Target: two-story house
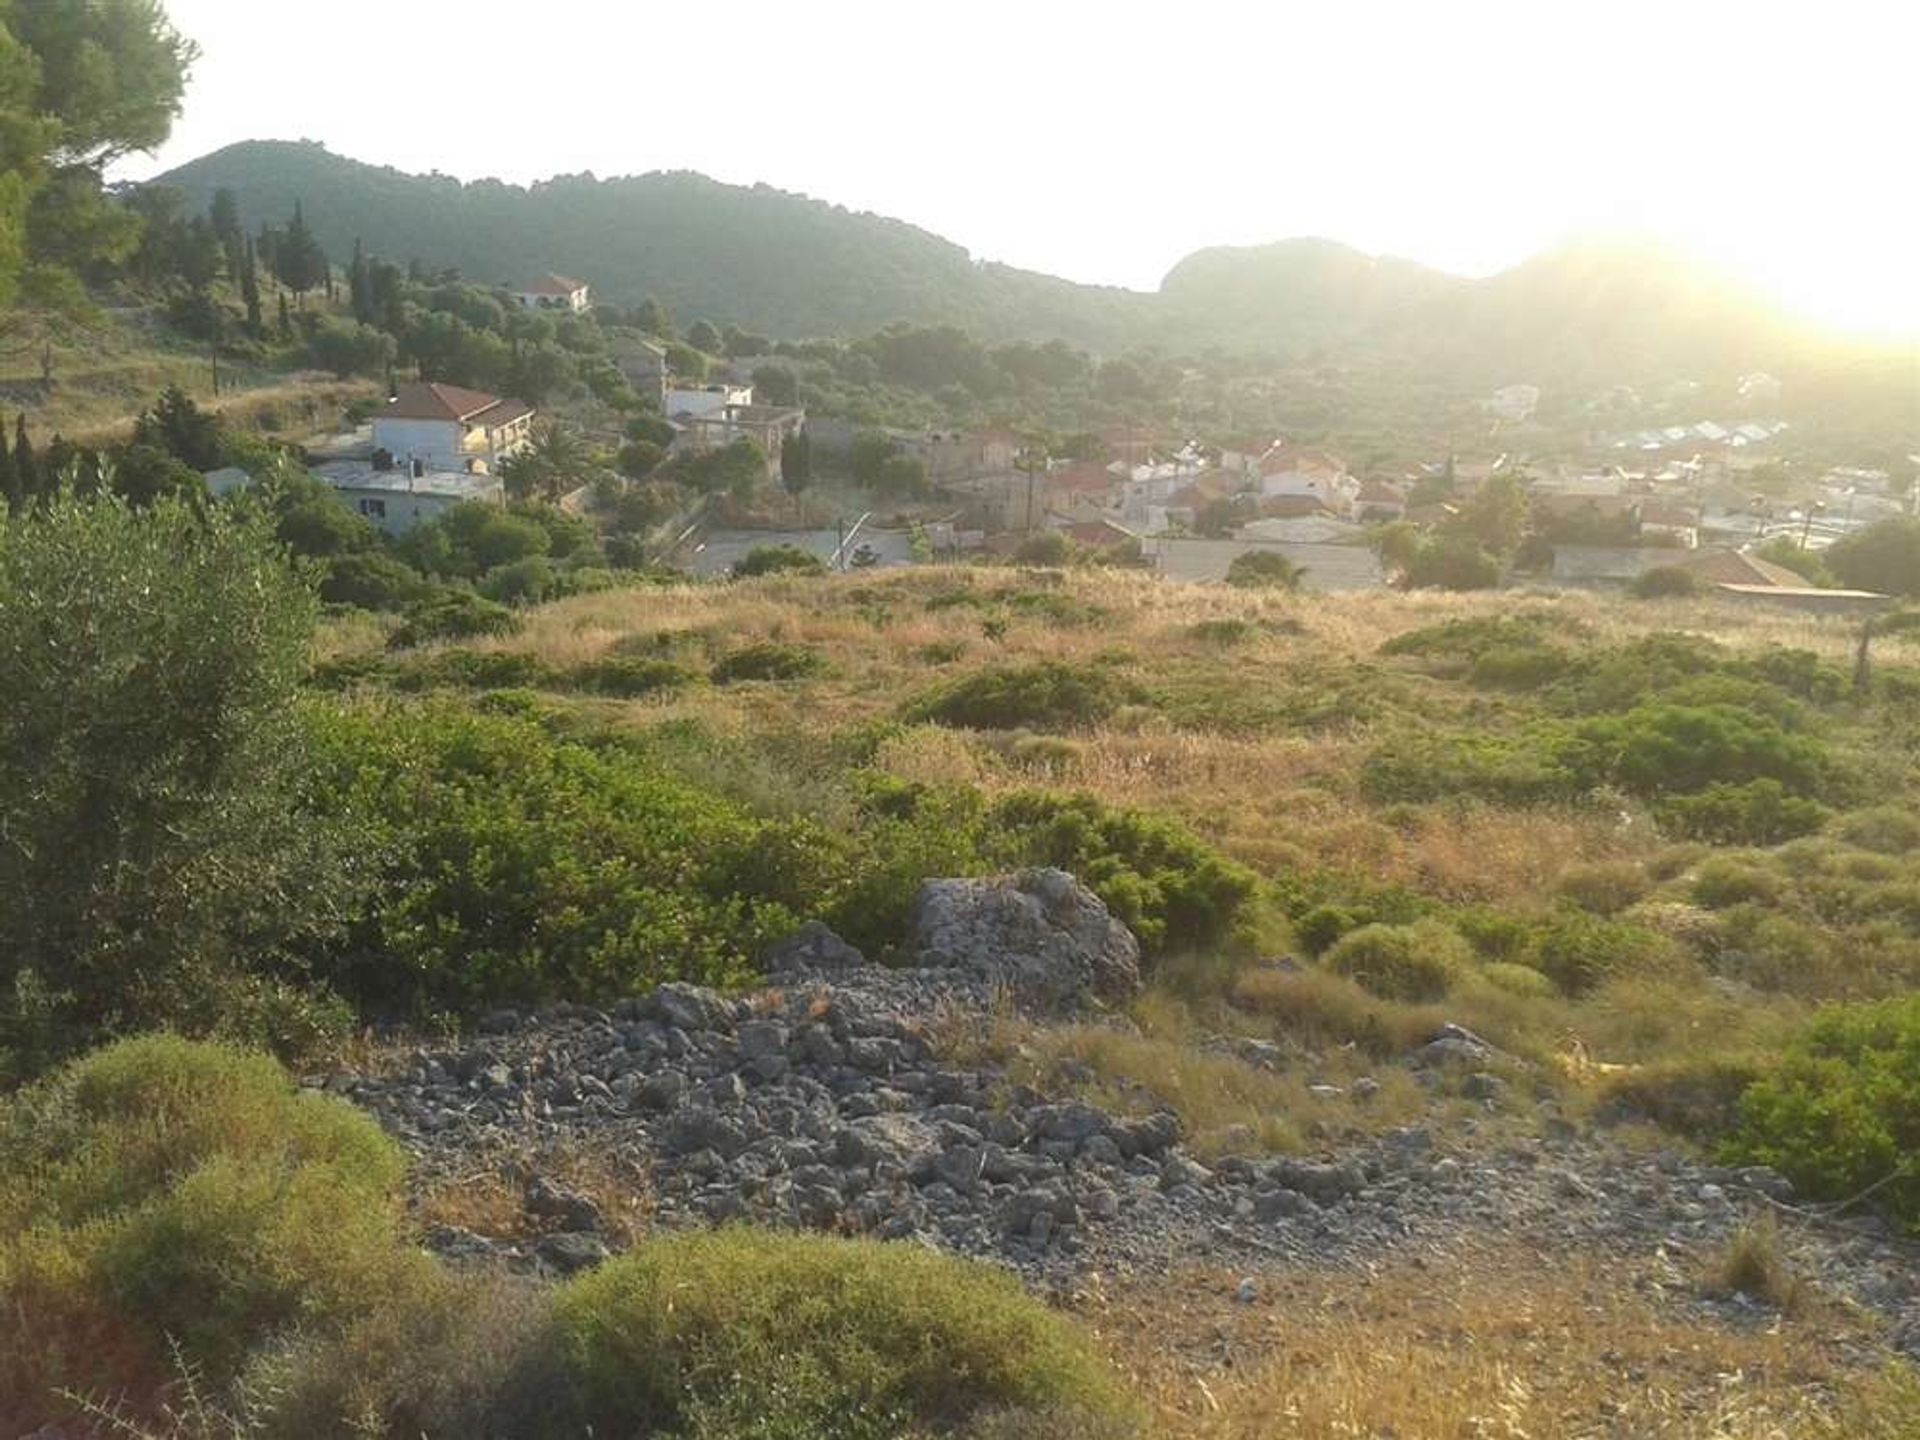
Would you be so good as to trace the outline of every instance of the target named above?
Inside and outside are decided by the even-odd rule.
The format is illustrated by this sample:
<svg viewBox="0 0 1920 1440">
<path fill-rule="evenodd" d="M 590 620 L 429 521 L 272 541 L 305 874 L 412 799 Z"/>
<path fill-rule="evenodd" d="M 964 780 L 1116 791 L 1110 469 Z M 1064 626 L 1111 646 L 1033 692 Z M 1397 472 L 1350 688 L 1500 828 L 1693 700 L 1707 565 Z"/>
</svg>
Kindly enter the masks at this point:
<svg viewBox="0 0 1920 1440">
<path fill-rule="evenodd" d="M 436 382 L 412 382 L 400 385 L 392 399 L 373 419 L 373 441 L 376 452 L 384 452 L 395 466 L 450 473 L 492 473 L 501 460 L 523 448 L 529 442 L 534 409 L 523 402 Z"/>
<path fill-rule="evenodd" d="M 525 309 L 549 311 L 554 310 L 573 313 L 585 313 L 591 306 L 589 286 L 583 281 L 556 274 L 549 274 L 512 292 L 515 300 Z"/>
</svg>

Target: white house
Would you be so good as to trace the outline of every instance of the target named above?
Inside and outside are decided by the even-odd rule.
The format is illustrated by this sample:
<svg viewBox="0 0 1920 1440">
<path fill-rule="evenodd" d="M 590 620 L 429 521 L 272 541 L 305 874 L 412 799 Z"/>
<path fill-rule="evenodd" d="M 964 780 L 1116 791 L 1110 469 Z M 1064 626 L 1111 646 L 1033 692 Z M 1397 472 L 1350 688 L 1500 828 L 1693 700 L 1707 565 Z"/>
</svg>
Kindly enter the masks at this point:
<svg viewBox="0 0 1920 1440">
<path fill-rule="evenodd" d="M 524 309 L 549 311 L 556 310 L 574 313 L 585 313 L 591 306 L 589 286 L 584 282 L 558 274 L 549 274 L 511 293 Z"/>
<path fill-rule="evenodd" d="M 504 503 L 504 485 L 498 477 L 482 473 L 433 471 L 420 462 L 385 469 L 360 461 L 339 461 L 318 466 L 311 473 L 332 488 L 341 503 L 388 534 L 400 535 L 438 517 L 454 505 L 468 501 L 499 505 Z"/>
<path fill-rule="evenodd" d="M 1500 419 L 1515 423 L 1523 422 L 1532 417 L 1538 405 L 1541 393 L 1538 387 L 1530 384 L 1511 384 L 1495 390 L 1489 400 L 1483 402 L 1485 410 Z"/>
<path fill-rule="evenodd" d="M 714 384 L 700 387 L 670 388 L 665 392 L 664 413 L 668 420 L 678 424 L 718 413 L 730 407 L 752 406 L 754 393 L 751 385 Z"/>
<path fill-rule="evenodd" d="M 1339 458 L 1325 452 L 1278 446 L 1263 457 L 1260 466 L 1259 492 L 1264 497 L 1305 497 L 1319 501 L 1328 513 L 1341 518 L 1351 518 L 1356 514 L 1362 487 Z"/>
<path fill-rule="evenodd" d="M 495 471 L 499 461 L 523 448 L 529 442 L 534 409 L 522 402 L 440 383 L 414 382 L 401 385 L 383 410 L 376 413 L 372 423 L 374 451 L 383 452 L 402 470 L 418 465 L 432 472 L 479 473 Z"/>
</svg>

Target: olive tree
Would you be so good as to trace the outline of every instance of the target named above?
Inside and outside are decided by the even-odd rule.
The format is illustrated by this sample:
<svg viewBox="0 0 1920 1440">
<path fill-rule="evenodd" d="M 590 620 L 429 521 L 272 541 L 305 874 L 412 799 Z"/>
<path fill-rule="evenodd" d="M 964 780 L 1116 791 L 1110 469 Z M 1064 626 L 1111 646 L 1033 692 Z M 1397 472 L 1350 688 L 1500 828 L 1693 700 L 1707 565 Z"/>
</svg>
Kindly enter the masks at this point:
<svg viewBox="0 0 1920 1440">
<path fill-rule="evenodd" d="M 228 1006 L 259 990 L 273 958 L 324 925 L 345 899 L 337 832 L 302 814 L 308 766 L 296 694 L 307 667 L 317 600 L 274 541 L 270 519 L 253 507 L 207 507 L 169 496 L 140 511 L 115 497 L 65 494 L 0 526 L 0 820 L 0 1018 L 20 1021 L 16 998 L 31 992 L 67 1038 L 161 1023 L 220 1029 Z"/>
</svg>

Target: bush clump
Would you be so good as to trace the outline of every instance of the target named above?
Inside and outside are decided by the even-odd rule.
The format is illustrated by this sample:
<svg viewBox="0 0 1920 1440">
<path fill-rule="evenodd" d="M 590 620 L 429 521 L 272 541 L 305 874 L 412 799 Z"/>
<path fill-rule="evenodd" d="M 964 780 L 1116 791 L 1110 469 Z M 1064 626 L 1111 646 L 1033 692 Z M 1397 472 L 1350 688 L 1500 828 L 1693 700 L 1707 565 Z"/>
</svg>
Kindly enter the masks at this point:
<svg viewBox="0 0 1920 1440">
<path fill-rule="evenodd" d="M 1581 995 L 1610 980 L 1670 973 L 1684 964 L 1684 951 L 1669 937 L 1633 921 L 1606 919 L 1569 906 L 1557 909 L 1535 930 L 1525 958 L 1526 962 L 1552 979 L 1559 989 L 1570 995 Z"/>
<path fill-rule="evenodd" d="M 1912 1230 L 1920 1227 L 1920 1064 L 1920 994 L 1875 1003 L 1824 1008 L 1787 1047 L 1777 1067 L 1748 1088 L 1741 1100 L 1739 1128 L 1726 1147 L 1732 1161 L 1774 1165 L 1810 1193 L 1827 1200 L 1850 1199 L 1875 1186 L 1875 1202 Z"/>
<path fill-rule="evenodd" d="M 1259 888 L 1254 873 L 1219 854 L 1178 823 L 1142 812 L 1111 809 L 1092 797 L 1028 793 L 1008 796 L 989 813 L 987 828 L 989 852 L 1011 864 L 1057 866 L 1078 876 L 1136 933 L 1149 956 L 1216 945 L 1228 937 Z"/>
<path fill-rule="evenodd" d="M 907 706 L 903 717 L 912 722 L 930 722 L 981 730 L 1009 729 L 1068 730 L 1089 728 L 1112 715 L 1121 705 L 1138 700 L 1137 692 L 1106 669 L 1043 660 L 1032 664 L 984 669 L 965 676 Z"/>
<path fill-rule="evenodd" d="M 1702 588 L 1698 577 L 1688 570 L 1675 566 L 1661 566 L 1652 568 L 1635 579 L 1628 588 L 1635 598 L 1649 599 L 1687 597 L 1699 594 Z"/>
<path fill-rule="evenodd" d="M 1347 977 L 1379 998 L 1415 1003 L 1442 1000 L 1473 963 L 1472 949 L 1456 931 L 1439 921 L 1428 919 L 1405 925 L 1369 924 L 1345 935 L 1329 948 L 1321 963 L 1334 972 Z"/>
<path fill-rule="evenodd" d="M 401 623 L 389 637 L 389 648 L 405 649 L 440 640 L 463 640 L 511 634 L 520 623 L 510 609 L 467 590 L 449 587 L 440 590 L 430 597 L 407 605 Z"/>
<path fill-rule="evenodd" d="M 1777 779 L 1763 778 L 1741 785 L 1715 784 L 1694 795 L 1675 796 L 1660 802 L 1653 811 L 1662 829 L 1676 836 L 1725 845 L 1773 845 L 1821 830 L 1831 812 L 1816 800 L 1791 794 Z"/>
<path fill-rule="evenodd" d="M 575 667 L 566 677 L 573 688 L 604 696 L 632 698 L 683 688 L 700 682 L 702 677 L 690 667 L 669 660 L 636 655 L 613 655 Z"/>
<path fill-rule="evenodd" d="M 1304 573 L 1301 567 L 1280 552 L 1271 550 L 1252 550 L 1235 556 L 1228 566 L 1224 582 L 1236 588 L 1294 590 L 1301 584 Z"/>
<path fill-rule="evenodd" d="M 749 1435 L 791 1440 L 877 1440 L 909 1433 L 954 1433 L 983 1411 L 1010 1409 L 1065 1416 L 1077 1411 L 1114 1415 L 1123 1408 L 1113 1378 L 1070 1323 L 1024 1295 L 1014 1277 L 915 1247 L 735 1229 L 655 1240 L 569 1284 L 554 1301 L 561 1344 L 599 1434 L 668 1433 L 709 1440 Z"/>
<path fill-rule="evenodd" d="M 1920 816 L 1905 808 L 1890 805 L 1872 807 L 1846 815 L 1835 825 L 1835 834 L 1848 844 L 1883 855 L 1907 855 L 1920 848 Z"/>
<path fill-rule="evenodd" d="M 483 690 L 525 688 L 536 688 L 551 682 L 552 676 L 547 666 L 535 656 L 519 652 L 499 652 L 452 649 L 430 655 L 404 669 L 396 681 L 396 689 L 419 691 L 438 687 Z"/>
<path fill-rule="evenodd" d="M 70 1411 L 55 1391 L 128 1396 L 137 1405 L 173 1378 L 173 1345 L 212 1388 L 230 1382 L 254 1352 L 295 1331 L 332 1328 L 428 1262 L 401 1246 L 397 1194 L 404 1163 L 398 1148 L 372 1120 L 340 1100 L 300 1091 L 273 1060 L 214 1045 L 156 1035 L 119 1042 L 78 1061 L 0 1105 L 0 1428 L 18 1434 Z"/>
<path fill-rule="evenodd" d="M 791 544 L 757 545 L 731 568 L 735 578 L 748 578 L 772 574 L 818 575 L 826 573 L 826 563 L 817 555 Z"/>
<path fill-rule="evenodd" d="M 809 678 L 825 670 L 824 662 L 817 654 L 800 646 L 773 641 L 761 641 L 739 648 L 721 657 L 713 666 L 710 673 L 713 683 L 723 685 L 745 681 L 785 681 Z"/>
</svg>

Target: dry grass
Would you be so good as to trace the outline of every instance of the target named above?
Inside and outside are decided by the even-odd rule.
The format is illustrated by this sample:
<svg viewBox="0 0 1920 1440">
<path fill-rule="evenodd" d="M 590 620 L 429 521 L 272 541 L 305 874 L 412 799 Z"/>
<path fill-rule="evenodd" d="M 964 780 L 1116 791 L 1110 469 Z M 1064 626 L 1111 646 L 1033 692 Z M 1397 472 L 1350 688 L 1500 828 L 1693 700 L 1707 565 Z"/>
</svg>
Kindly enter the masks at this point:
<svg viewBox="0 0 1920 1440">
<path fill-rule="evenodd" d="M 1911 1434 L 1911 1429 L 1852 1430 L 1845 1408 L 1905 1404 L 1905 1424 L 1920 1420 L 1915 1389 L 1895 1374 L 1881 1380 L 1847 1372 L 1842 1341 L 1858 1340 L 1843 1317 L 1733 1331 L 1691 1307 L 1680 1276 L 1573 1257 L 1544 1265 L 1539 1255 L 1495 1248 L 1427 1260 L 1412 1258 L 1357 1274 L 1285 1272 L 1255 1277 L 1255 1303 L 1235 1304 L 1236 1275 L 1197 1271 L 1165 1280 L 1090 1287 L 1079 1306 L 1152 1401 L 1162 1433 L 1199 1440 L 1396 1436 L 1416 1440 L 1578 1440 L 1633 1436 L 1693 1440 L 1771 1440 L 1796 1435 Z"/>
<path fill-rule="evenodd" d="M 1774 1217 L 1770 1213 L 1742 1228 L 1732 1239 L 1710 1278 L 1711 1285 L 1725 1292 L 1744 1296 L 1788 1315 L 1798 1315 L 1808 1309 L 1814 1297 L 1811 1287 L 1797 1272 L 1785 1252 L 1785 1240 Z"/>
<path fill-rule="evenodd" d="M 522 1200 L 527 1179 L 539 1174 L 594 1201 L 601 1213 L 604 1232 L 612 1242 L 630 1246 L 648 1229 L 652 1205 L 650 1177 L 639 1164 L 582 1144 L 563 1142 L 539 1150 L 509 1149 L 466 1156 L 463 1171 L 435 1176 L 412 1198 L 413 1218 L 423 1227 L 439 1224 L 454 1226 L 496 1239 L 533 1238 L 554 1226 L 528 1213 Z"/>
</svg>

